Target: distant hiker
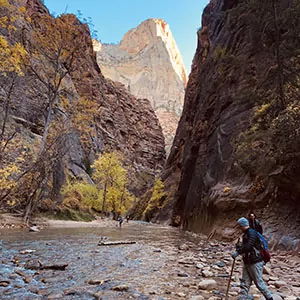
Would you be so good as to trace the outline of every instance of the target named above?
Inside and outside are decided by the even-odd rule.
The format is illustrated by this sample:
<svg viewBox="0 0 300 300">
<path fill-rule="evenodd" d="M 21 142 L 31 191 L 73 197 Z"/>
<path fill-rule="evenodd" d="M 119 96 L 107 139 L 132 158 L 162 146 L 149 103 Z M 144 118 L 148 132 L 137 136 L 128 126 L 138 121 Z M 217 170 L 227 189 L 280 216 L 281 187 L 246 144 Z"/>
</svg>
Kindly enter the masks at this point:
<svg viewBox="0 0 300 300">
<path fill-rule="evenodd" d="M 123 220 L 122 216 L 120 216 L 118 217 L 119 227 L 122 227 Z"/>
<path fill-rule="evenodd" d="M 241 281 L 240 286 L 240 295 L 238 300 L 247 299 L 250 286 L 254 282 L 259 291 L 264 295 L 265 299 L 270 300 L 274 300 L 269 290 L 263 280 L 263 271 L 264 263 L 259 251 L 261 243 L 259 237 L 257 233 L 254 229 L 249 227 L 249 222 L 246 218 L 242 217 L 237 222 L 240 228 L 244 232 L 243 237 L 242 244 L 236 246 L 236 252 L 232 253 L 232 258 L 235 259 L 238 255 L 242 255 L 244 265 L 243 266 L 243 272 Z"/>
<path fill-rule="evenodd" d="M 256 216 L 254 212 L 250 212 L 248 215 L 249 226 L 257 231 L 261 234 L 263 234 L 263 229 L 261 224 L 260 223 L 256 218 Z"/>
<path fill-rule="evenodd" d="M 130 218 L 128 214 L 126 217 L 126 222 L 128 223 Z"/>
</svg>

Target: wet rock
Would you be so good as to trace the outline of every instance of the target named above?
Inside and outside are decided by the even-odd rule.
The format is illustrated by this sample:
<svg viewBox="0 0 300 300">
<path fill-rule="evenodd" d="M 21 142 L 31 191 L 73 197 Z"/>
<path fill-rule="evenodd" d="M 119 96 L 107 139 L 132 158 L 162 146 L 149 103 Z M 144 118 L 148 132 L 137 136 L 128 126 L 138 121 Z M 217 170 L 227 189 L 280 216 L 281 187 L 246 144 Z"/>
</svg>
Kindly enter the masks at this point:
<svg viewBox="0 0 300 300">
<path fill-rule="evenodd" d="M 103 298 L 102 299 L 103 296 L 103 292 L 96 292 L 98 293 L 94 293 L 93 295 L 96 300 L 102 300 Z"/>
<path fill-rule="evenodd" d="M 28 284 L 29 283 L 32 281 L 32 277 L 30 276 L 26 277 L 23 278 L 24 282 Z"/>
<path fill-rule="evenodd" d="M 17 279 L 18 277 L 18 275 L 13 273 L 11 274 L 10 274 L 8 278 L 11 279 Z"/>
<path fill-rule="evenodd" d="M 1 280 L 0 283 L 0 287 L 6 287 L 10 285 L 10 281 L 8 280 Z"/>
<path fill-rule="evenodd" d="M 181 292 L 177 292 L 175 295 L 179 297 L 183 297 L 182 298 L 186 297 L 186 294 L 185 294 Z"/>
</svg>

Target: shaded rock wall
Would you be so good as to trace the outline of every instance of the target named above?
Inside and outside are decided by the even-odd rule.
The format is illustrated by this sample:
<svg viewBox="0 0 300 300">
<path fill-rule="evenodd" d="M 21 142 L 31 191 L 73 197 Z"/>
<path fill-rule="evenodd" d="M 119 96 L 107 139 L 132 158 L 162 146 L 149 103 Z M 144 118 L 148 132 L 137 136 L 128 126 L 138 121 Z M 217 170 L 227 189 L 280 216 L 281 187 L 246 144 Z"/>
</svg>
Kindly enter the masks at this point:
<svg viewBox="0 0 300 300">
<path fill-rule="evenodd" d="M 142 185 L 151 185 L 156 171 L 161 169 L 165 160 L 164 139 L 161 127 L 149 101 L 145 99 L 138 99 L 131 95 L 122 84 L 111 81 L 104 78 L 96 61 L 96 56 L 93 50 L 91 37 L 87 25 L 82 25 L 73 14 L 60 17 L 66 26 L 75 26 L 78 30 L 84 46 L 76 57 L 74 71 L 64 79 L 63 85 L 68 87 L 71 92 L 68 96 L 70 102 L 74 99 L 79 97 L 97 102 L 98 111 L 95 117 L 96 121 L 95 129 L 90 137 L 93 147 L 85 148 L 75 130 L 69 134 L 65 150 L 66 154 L 63 161 L 57 163 L 58 170 L 54 174 L 53 184 L 59 189 L 66 178 L 62 174 L 65 169 L 77 178 L 84 178 L 90 181 L 89 172 L 89 167 L 93 162 L 96 155 L 104 151 L 110 151 L 117 150 L 121 152 L 124 158 L 125 164 L 131 168 L 133 178 L 138 174 L 146 174 Z M 45 91 L 37 81 L 29 73 L 18 79 L 22 82 L 15 91 L 11 106 L 10 115 L 18 119 L 21 125 L 26 124 L 36 141 L 40 141 L 45 123 Z M 19 24 L 22 34 L 16 41 L 21 41 L 30 52 L 31 35 L 33 30 L 42 30 L 39 26 L 39 19 L 44 15 L 49 13 L 46 7 L 38 0 L 29 0 L 25 1 L 13 1 L 18 5 L 26 5 L 27 13 L 31 18 L 31 22 Z M 138 194 L 142 191 L 135 186 L 130 188 Z"/>
<path fill-rule="evenodd" d="M 260 170 L 261 174 L 251 172 L 241 166 L 236 156 L 240 134 L 249 130 L 254 123 L 254 110 L 257 104 L 257 95 L 265 77 L 265 73 L 274 63 L 270 57 L 270 47 L 260 43 L 261 36 L 256 37 L 250 21 L 257 16 L 242 6 L 244 1 L 232 0 L 212 0 L 203 13 L 201 29 L 198 33 L 198 44 L 186 92 L 183 112 L 171 151 L 164 170 L 164 181 L 169 193 L 169 201 L 158 217 L 159 219 L 190 230 L 211 232 L 220 237 L 234 238 L 232 227 L 236 219 L 242 215 L 246 216 L 249 210 L 253 209 L 257 211 L 270 235 L 276 236 L 276 241 L 288 233 L 294 237 L 299 235 L 300 218 L 298 182 L 300 175 L 299 169 L 293 169 L 293 178 L 289 177 L 288 187 L 273 180 L 271 173 L 263 172 L 263 166 L 256 163 L 256 168 Z M 275 223 L 279 215 L 285 219 L 285 224 Z M 275 89 L 275 79 L 266 89 Z M 282 167 L 286 170 L 293 160 L 291 160 Z M 260 175 L 263 184 L 259 185 L 257 179 Z M 274 171 L 279 166 L 275 164 L 271 165 Z M 292 220 L 287 219 L 292 212 Z M 295 98 L 290 101 L 295 103 Z"/>
</svg>

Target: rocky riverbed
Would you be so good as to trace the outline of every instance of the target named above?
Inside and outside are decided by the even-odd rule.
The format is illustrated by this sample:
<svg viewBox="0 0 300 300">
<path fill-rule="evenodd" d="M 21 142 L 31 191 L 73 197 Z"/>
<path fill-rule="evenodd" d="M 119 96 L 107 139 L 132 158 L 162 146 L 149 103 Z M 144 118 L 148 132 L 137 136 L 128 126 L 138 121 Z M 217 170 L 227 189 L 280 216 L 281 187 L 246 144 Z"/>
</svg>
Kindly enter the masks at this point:
<svg viewBox="0 0 300 300">
<path fill-rule="evenodd" d="M 231 253 L 234 248 L 233 244 L 209 240 L 204 236 L 181 231 L 173 228 L 131 221 L 122 228 L 118 228 L 116 222 L 108 223 L 106 227 L 46 227 L 39 232 L 30 232 L 26 229 L 4 228 L 0 230 L 1 241 L 0 290 L 1 299 L 142 299 L 150 299 L 165 300 L 169 299 L 212 300 L 224 299 L 232 263 Z M 266 265 L 264 276 L 272 292 L 276 295 L 274 299 L 300 300 L 300 253 L 294 255 L 284 252 L 272 252 L 272 261 Z M 243 263 L 238 259 L 235 266 L 228 299 L 237 299 L 239 280 Z M 255 299 L 264 299 L 253 286 L 251 291 Z M 121 244 L 130 240 L 133 244 Z"/>
</svg>

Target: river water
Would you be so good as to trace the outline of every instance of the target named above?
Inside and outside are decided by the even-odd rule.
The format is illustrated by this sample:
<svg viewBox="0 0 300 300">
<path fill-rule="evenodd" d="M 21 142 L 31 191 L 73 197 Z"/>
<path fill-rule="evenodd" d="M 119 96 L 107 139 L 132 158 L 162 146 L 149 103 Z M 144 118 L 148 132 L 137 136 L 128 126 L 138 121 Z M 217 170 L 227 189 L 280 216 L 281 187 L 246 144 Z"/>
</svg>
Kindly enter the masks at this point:
<svg viewBox="0 0 300 300">
<path fill-rule="evenodd" d="M 1 230 L 1 251 L 0 280 L 0 291 L 1 299 L 133 299 L 176 299 L 189 297 L 198 293 L 197 288 L 191 289 L 189 285 L 185 285 L 185 278 L 191 276 L 183 271 L 177 263 L 181 252 L 184 258 L 185 251 L 177 249 L 184 243 L 196 246 L 200 241 L 198 236 L 194 236 L 178 229 L 136 222 L 131 222 L 130 226 L 102 228 L 46 228 L 39 232 L 34 233 L 23 230 Z M 106 246 L 97 246 L 100 239 L 108 241 L 135 241 L 135 244 Z M 39 262 L 43 265 L 53 265 L 68 264 L 65 270 L 38 270 Z M 196 268 L 193 267 L 193 276 L 197 277 Z"/>
<path fill-rule="evenodd" d="M 210 241 L 204 236 L 193 234 L 175 228 L 131 221 L 120 228 L 113 224 L 107 227 L 69 228 L 45 228 L 39 232 L 32 233 L 25 229 L 0 229 L 0 251 L 1 255 L 0 268 L 0 299 L 14 299 L 18 300 L 37 299 L 78 299 L 87 300 L 92 299 L 113 300 L 124 299 L 155 300 L 172 300 L 176 299 L 199 300 L 207 299 L 212 300 L 224 299 L 232 264 L 232 259 L 230 255 L 234 249 L 234 245 L 229 243 Z M 263 277 L 273 293 L 278 293 L 283 297 L 275 299 L 300 300 L 300 255 L 292 255 L 281 252 L 272 252 L 272 258 Z M 242 268 L 242 263 L 239 257 L 235 264 L 229 292 L 229 300 L 237 299 Z M 132 244 L 110 245 L 103 246 L 98 245 L 100 240 L 108 242 L 121 241 L 132 241 L 137 243 Z M 40 266 L 67 265 L 66 270 L 40 269 Z M 252 287 L 250 291 L 258 299 L 262 299 L 258 290 Z M 206 286 L 207 280 L 215 282 L 210 286 Z"/>
</svg>

